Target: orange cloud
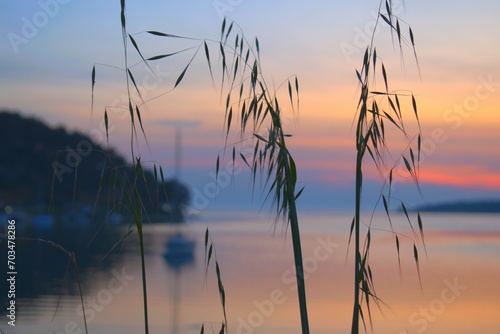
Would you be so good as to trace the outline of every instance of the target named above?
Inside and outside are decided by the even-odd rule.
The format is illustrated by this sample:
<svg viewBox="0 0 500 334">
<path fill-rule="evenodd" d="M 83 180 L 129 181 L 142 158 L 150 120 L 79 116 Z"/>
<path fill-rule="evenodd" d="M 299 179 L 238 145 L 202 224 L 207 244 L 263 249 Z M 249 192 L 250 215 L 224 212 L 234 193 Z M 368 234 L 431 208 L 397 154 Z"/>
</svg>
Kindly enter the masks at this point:
<svg viewBox="0 0 500 334">
<path fill-rule="evenodd" d="M 440 168 L 426 168 L 421 170 L 420 175 L 420 182 L 433 183 L 443 185 L 449 185 L 461 187 L 478 187 L 488 189 L 500 189 L 500 173 L 491 172 L 491 171 L 484 170 L 478 166 L 468 165 L 470 166 L 455 166 L 447 165 Z"/>
</svg>

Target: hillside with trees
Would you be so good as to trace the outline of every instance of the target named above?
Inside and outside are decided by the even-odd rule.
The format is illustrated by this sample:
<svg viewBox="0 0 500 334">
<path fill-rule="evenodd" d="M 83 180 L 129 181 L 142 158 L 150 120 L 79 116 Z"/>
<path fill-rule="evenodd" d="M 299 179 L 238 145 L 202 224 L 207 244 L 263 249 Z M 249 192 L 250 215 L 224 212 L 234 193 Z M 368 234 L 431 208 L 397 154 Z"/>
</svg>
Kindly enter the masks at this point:
<svg viewBox="0 0 500 334">
<path fill-rule="evenodd" d="M 143 170 L 141 177 L 136 176 L 133 166 L 111 149 L 107 149 L 96 143 L 87 135 L 77 132 L 70 133 L 62 127 L 52 128 L 34 118 L 28 118 L 11 111 L 0 111 L 0 206 L 8 205 L 26 210 L 34 209 L 57 213 L 68 209 L 90 206 L 102 212 L 112 209 L 124 213 L 123 197 L 132 184 L 135 184 L 143 206 L 149 214 L 161 216 L 163 220 L 177 221 L 182 220 L 181 208 L 189 202 L 189 191 L 185 186 L 174 180 L 162 180 L 158 172 Z"/>
</svg>

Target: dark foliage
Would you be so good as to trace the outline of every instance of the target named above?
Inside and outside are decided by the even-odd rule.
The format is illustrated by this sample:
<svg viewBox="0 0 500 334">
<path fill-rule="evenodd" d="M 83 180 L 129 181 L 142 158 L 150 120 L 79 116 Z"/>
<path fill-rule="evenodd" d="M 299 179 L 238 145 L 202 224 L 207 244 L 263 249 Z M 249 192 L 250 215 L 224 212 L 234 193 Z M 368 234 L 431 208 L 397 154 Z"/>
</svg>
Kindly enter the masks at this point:
<svg viewBox="0 0 500 334">
<path fill-rule="evenodd" d="M 0 203 L 14 205 L 28 208 L 51 209 L 57 212 L 70 207 L 80 207 L 84 205 L 96 206 L 104 210 L 120 202 L 122 189 L 118 183 L 117 173 L 121 174 L 123 180 L 133 180 L 137 177 L 132 166 L 112 150 L 104 148 L 92 141 L 90 137 L 79 132 L 70 133 L 61 127 L 53 129 L 36 119 L 23 117 L 18 113 L 3 110 L 0 114 Z M 138 188 L 144 207 L 153 215 L 161 212 L 161 204 L 168 203 L 173 209 L 170 218 L 166 216 L 160 219 L 178 220 L 182 216 L 178 206 L 189 203 L 189 192 L 186 186 L 173 180 L 162 182 L 154 177 L 152 172 L 145 170 L 142 176 L 137 180 Z"/>
</svg>

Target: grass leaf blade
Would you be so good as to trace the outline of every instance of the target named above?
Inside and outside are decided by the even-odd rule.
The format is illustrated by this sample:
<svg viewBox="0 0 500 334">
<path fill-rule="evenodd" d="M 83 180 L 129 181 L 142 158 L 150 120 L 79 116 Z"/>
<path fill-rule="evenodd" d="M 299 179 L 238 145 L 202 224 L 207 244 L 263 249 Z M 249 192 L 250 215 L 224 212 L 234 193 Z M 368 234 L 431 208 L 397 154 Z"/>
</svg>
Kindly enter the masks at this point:
<svg viewBox="0 0 500 334">
<path fill-rule="evenodd" d="M 106 108 L 105 110 L 104 117 L 105 127 L 107 143 L 107 144 L 109 148 L 109 129 L 108 116 Z"/>
<path fill-rule="evenodd" d="M 91 76 L 92 85 L 91 90 L 91 116 L 93 115 L 94 97 L 95 78 L 95 65 L 93 65 Z"/>
</svg>

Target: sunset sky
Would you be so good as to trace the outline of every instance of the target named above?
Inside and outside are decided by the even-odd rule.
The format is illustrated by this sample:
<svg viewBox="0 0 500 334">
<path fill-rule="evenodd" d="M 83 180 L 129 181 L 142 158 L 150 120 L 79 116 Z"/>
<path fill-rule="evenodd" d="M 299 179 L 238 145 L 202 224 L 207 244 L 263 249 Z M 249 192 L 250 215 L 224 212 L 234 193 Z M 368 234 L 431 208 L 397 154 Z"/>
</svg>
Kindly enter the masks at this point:
<svg viewBox="0 0 500 334">
<path fill-rule="evenodd" d="M 218 40 L 223 16 L 227 15 L 239 25 L 249 41 L 258 36 L 264 74 L 269 85 L 276 86 L 296 74 L 300 84 L 300 112 L 295 121 L 287 123 L 287 131 L 294 136 L 287 141 L 299 169 L 298 183 L 305 188 L 300 204 L 305 209 L 352 209 L 354 201 L 355 132 L 352 126 L 355 115 L 358 90 L 355 69 L 360 68 L 364 51 L 374 24 L 379 1 L 272 1 L 252 0 L 142 1 L 128 0 L 127 5 L 128 32 L 132 34 L 148 57 L 197 46 L 199 42 L 152 37 L 140 32 L 152 30 L 178 35 Z M 500 1 L 461 1 L 405 1 L 404 9 L 399 1 L 394 1 L 394 11 L 414 32 L 421 78 L 411 49 L 404 48 L 402 58 L 397 47 L 393 48 L 389 29 L 382 25 L 376 37 L 377 51 L 387 70 L 390 84 L 395 89 L 412 91 L 417 100 L 423 136 L 420 178 L 422 198 L 406 177 L 396 175 L 393 196 L 410 204 L 466 199 L 500 198 L 500 19 Z M 99 126 L 106 106 L 123 106 L 122 97 L 126 90 L 123 71 L 102 64 L 124 67 L 119 1 L 40 0 L 1 2 L 0 7 L 0 108 L 20 111 L 25 115 L 35 116 L 51 125 L 94 134 L 94 138 L 105 146 L 105 139 Z M 235 175 L 231 185 L 220 185 L 216 199 L 211 195 L 216 156 L 224 152 L 224 112 L 217 80 L 214 88 L 202 51 L 196 58 L 180 85 L 172 92 L 167 94 L 194 52 L 190 51 L 181 55 L 151 63 L 157 79 L 140 63 L 132 69 L 138 85 L 145 87 L 147 99 L 160 96 L 150 102 L 142 117 L 152 152 L 140 145 L 142 160 L 161 164 L 169 177 L 174 173 L 174 132 L 176 124 L 182 127 L 182 179 L 192 190 L 199 209 L 212 209 L 259 207 L 262 199 L 257 191 L 252 200 L 251 183 L 247 172 Z M 109 114 L 113 129 L 110 134 L 110 145 L 130 158 L 130 123 L 117 108 Z M 366 208 L 370 209 L 381 187 L 381 176 L 368 166 L 365 188 L 370 197 Z M 96 63 L 95 109 L 91 116 L 91 70 Z M 393 158 L 397 157 L 406 142 L 393 143 Z M 411 103 L 405 103 L 409 125 L 413 121 Z M 130 44 L 130 64 L 140 61 Z M 408 27 L 402 23 L 404 35 Z M 214 67 L 217 60 L 214 47 Z"/>
</svg>

